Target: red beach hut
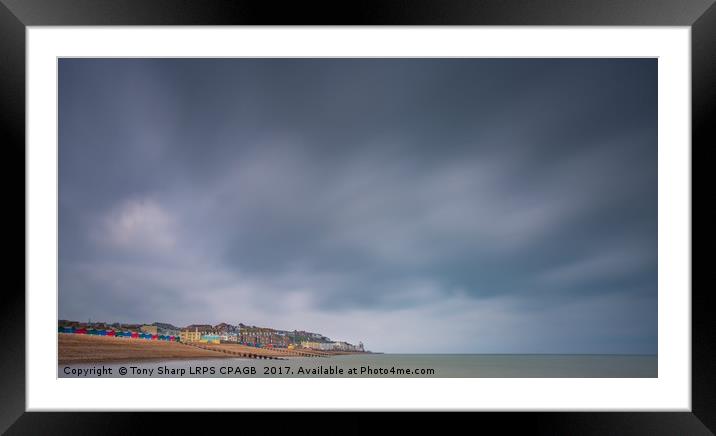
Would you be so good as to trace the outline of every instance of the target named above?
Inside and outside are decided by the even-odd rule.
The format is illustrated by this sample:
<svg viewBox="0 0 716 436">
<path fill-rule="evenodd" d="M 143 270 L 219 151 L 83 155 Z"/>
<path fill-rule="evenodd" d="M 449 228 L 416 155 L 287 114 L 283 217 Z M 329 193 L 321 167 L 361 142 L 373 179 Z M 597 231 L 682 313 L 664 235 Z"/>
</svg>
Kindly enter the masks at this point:
<svg viewBox="0 0 716 436">
<path fill-rule="evenodd" d="M 131 334 L 131 338 L 138 338 L 139 336 L 138 332 L 132 332 Z"/>
</svg>

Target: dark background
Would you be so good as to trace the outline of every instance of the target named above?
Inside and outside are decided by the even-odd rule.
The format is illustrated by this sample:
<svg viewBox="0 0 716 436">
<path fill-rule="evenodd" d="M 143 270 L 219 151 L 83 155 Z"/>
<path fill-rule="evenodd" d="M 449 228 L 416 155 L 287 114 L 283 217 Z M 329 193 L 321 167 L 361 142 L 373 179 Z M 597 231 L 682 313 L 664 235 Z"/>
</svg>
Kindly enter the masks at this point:
<svg viewBox="0 0 716 436">
<path fill-rule="evenodd" d="M 651 25 L 692 26 L 692 156 L 697 155 L 695 162 L 709 162 L 715 137 L 708 125 L 716 111 L 716 88 L 713 77 L 716 72 L 716 9 L 711 0 L 676 2 L 668 0 L 633 0 L 596 2 L 587 0 L 439 1 L 295 2 L 285 6 L 268 1 L 90 0 L 2 0 L 0 7 L 0 124 L 2 128 L 5 169 L 2 173 L 2 194 L 8 205 L 5 209 L 7 247 L 17 246 L 6 259 L 5 268 L 11 280 L 0 295 L 0 314 L 4 326 L 23 326 L 25 321 L 24 229 L 24 77 L 25 25 L 157 25 L 226 24 L 505 25 Z M 533 434 L 681 434 L 686 435 L 711 434 L 716 427 L 716 378 L 714 374 L 716 351 L 713 293 L 709 289 L 693 287 L 692 292 L 692 413 L 502 413 L 460 414 L 471 432 L 494 425 L 504 432 L 519 430 Z M 135 434 L 152 432 L 150 423 L 162 422 L 167 433 L 171 422 L 181 430 L 177 433 L 200 433 L 229 421 L 247 423 L 242 431 L 289 431 L 287 423 L 307 417 L 226 414 L 68 413 L 25 413 L 25 354 L 23 329 L 15 329 L 16 333 L 6 337 L 0 362 L 0 431 L 12 426 L 7 434 Z M 367 415 L 332 414 L 326 417 L 326 424 L 350 433 L 362 432 L 373 424 Z M 410 415 L 393 417 L 428 431 L 427 419 L 442 432 L 456 424 L 455 416 Z M 698 246 L 707 244 L 702 234 Z M 319 429 L 296 426 L 314 432 Z"/>
</svg>

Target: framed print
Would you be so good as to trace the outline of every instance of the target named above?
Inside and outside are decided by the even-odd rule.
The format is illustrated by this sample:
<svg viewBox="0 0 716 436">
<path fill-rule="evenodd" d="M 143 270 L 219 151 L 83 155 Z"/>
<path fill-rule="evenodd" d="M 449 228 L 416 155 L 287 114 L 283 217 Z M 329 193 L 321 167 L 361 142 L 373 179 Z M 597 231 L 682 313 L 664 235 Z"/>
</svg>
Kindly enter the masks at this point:
<svg viewBox="0 0 716 436">
<path fill-rule="evenodd" d="M 361 3 L 350 16 L 324 8 L 325 16 L 289 9 L 272 12 L 247 2 L 215 3 L 97 3 L 73 9 L 70 4 L 3 1 L 3 120 L 12 159 L 24 161 L 22 176 L 8 175 L 7 187 L 23 177 L 25 190 L 7 190 L 25 210 L 23 293 L 9 293 L 2 308 L 11 333 L 2 373 L 6 401 L 4 430 L 35 433 L 48 426 L 69 432 L 132 433 L 153 415 L 132 412 L 373 411 L 470 411 L 504 426 L 504 412 L 516 413 L 536 432 L 707 434 L 714 429 L 712 296 L 692 286 L 691 221 L 692 144 L 710 144 L 707 115 L 714 106 L 714 8 L 710 2 L 605 7 L 586 3 L 517 4 L 452 2 L 428 4 Z M 247 419 L 260 426 L 266 416 L 222 414 L 210 420 Z M 203 415 L 174 420 L 201 430 Z"/>
</svg>

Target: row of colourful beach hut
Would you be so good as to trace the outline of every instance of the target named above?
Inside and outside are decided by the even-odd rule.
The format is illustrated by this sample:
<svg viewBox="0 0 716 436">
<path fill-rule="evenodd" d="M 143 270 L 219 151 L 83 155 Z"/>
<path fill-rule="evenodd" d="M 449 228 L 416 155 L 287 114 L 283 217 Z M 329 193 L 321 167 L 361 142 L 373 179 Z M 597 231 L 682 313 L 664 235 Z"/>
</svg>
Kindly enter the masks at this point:
<svg viewBox="0 0 716 436">
<path fill-rule="evenodd" d="M 149 333 L 141 332 L 108 330 L 96 329 L 75 328 L 71 327 L 59 327 L 59 333 L 76 334 L 81 334 L 102 336 L 119 337 L 139 339 L 169 341 L 180 342 L 180 336 L 168 335 L 156 335 Z"/>
</svg>

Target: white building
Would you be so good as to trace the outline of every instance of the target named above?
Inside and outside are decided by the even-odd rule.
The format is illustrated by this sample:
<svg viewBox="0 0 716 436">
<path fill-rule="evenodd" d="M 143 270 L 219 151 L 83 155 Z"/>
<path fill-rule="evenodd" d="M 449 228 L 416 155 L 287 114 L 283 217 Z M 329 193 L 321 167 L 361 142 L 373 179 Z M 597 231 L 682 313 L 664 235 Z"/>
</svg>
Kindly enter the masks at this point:
<svg viewBox="0 0 716 436">
<path fill-rule="evenodd" d="M 220 340 L 226 342 L 238 342 L 238 334 L 233 332 L 222 332 L 219 336 Z"/>
</svg>

